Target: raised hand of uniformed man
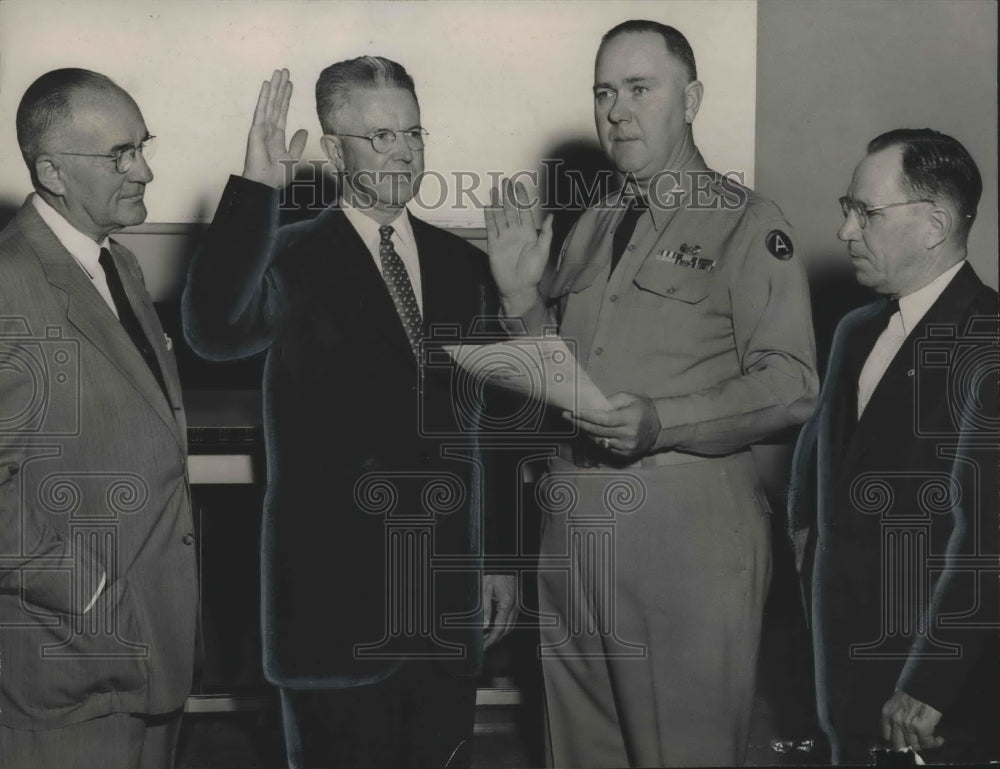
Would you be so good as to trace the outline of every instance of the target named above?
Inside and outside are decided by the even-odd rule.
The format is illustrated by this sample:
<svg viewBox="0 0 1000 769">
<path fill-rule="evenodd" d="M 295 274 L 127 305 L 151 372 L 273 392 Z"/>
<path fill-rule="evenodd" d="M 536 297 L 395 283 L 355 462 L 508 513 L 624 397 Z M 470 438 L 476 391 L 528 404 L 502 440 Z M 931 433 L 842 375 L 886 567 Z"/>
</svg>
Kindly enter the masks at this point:
<svg viewBox="0 0 1000 769">
<path fill-rule="evenodd" d="M 630 393 L 621 392 L 607 398 L 613 409 L 602 411 L 581 410 L 575 414 L 563 411 L 563 416 L 571 421 L 597 444 L 610 451 L 623 457 L 636 458 L 643 456 L 654 446 L 661 429 L 659 417 L 651 399 Z"/>
<path fill-rule="evenodd" d="M 288 69 L 274 71 L 270 81 L 263 81 L 248 137 L 243 177 L 279 189 L 287 185 L 291 180 L 289 176 L 290 169 L 301 157 L 305 147 L 308 133 L 303 129 L 296 131 L 286 149 L 285 138 L 286 119 L 293 87 Z"/>
<path fill-rule="evenodd" d="M 528 203 L 528 196 L 524 186 L 506 179 L 502 182 L 503 194 L 495 187 L 491 189 L 491 205 L 485 209 L 487 244 L 491 272 L 499 290 L 505 313 L 510 317 L 520 317 L 539 300 L 538 286 L 548 260 L 552 237 L 552 215 L 545 217 L 539 232 L 532 208 Z"/>
<path fill-rule="evenodd" d="M 944 742 L 942 737 L 935 735 L 935 730 L 942 717 L 941 712 L 901 691 L 896 691 L 882 708 L 881 724 L 883 737 L 894 748 L 900 749 L 909 747 L 915 751 L 940 747 Z"/>
</svg>

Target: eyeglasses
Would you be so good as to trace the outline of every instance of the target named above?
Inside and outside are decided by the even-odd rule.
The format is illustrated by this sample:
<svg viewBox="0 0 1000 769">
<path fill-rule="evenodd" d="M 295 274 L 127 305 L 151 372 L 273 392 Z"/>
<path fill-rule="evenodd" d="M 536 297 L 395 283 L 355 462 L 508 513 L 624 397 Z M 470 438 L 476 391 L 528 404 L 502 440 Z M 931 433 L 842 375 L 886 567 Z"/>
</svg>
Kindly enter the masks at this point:
<svg viewBox="0 0 1000 769">
<path fill-rule="evenodd" d="M 376 131 L 369 135 L 359 135 L 340 133 L 328 135 L 363 139 L 368 140 L 375 151 L 380 154 L 385 154 L 391 151 L 396 142 L 397 134 L 402 134 L 409 148 L 414 151 L 420 151 L 424 149 L 426 137 L 430 134 L 422 128 L 414 128 L 402 130 L 382 129 Z"/>
<path fill-rule="evenodd" d="M 848 218 L 851 212 L 855 213 L 860 228 L 864 229 L 868 222 L 868 216 L 873 213 L 891 208 L 921 203 L 933 203 L 937 201 L 929 199 L 920 199 L 910 200 L 873 206 L 867 206 L 862 202 L 847 196 L 839 197 L 839 202 L 844 218 Z"/>
<path fill-rule="evenodd" d="M 140 155 L 147 161 L 152 158 L 155 153 L 155 136 L 149 136 L 138 145 L 131 146 L 120 149 L 113 153 L 103 154 L 72 152 L 55 152 L 58 154 L 87 157 L 104 158 L 115 161 L 116 171 L 120 174 L 125 174 L 131 169 Z"/>
</svg>

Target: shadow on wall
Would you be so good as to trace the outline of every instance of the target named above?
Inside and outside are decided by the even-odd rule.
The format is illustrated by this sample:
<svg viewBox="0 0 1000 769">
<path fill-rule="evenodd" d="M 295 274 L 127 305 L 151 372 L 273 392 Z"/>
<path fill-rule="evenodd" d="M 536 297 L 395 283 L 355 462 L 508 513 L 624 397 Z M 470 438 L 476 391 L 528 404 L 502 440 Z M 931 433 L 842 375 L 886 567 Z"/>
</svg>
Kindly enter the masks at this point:
<svg viewBox="0 0 1000 769">
<path fill-rule="evenodd" d="M 20 208 L 23 203 L 6 200 L 0 200 L 0 229 L 4 228 L 13 218 L 16 213 Z"/>
<path fill-rule="evenodd" d="M 558 254 L 562 244 L 576 220 L 584 210 L 605 195 L 621 186 L 621 178 L 596 141 L 580 139 L 562 142 L 546 149 L 542 156 L 544 160 L 539 170 L 538 192 L 542 210 L 553 214 L 553 230 L 552 259 Z"/>
<path fill-rule="evenodd" d="M 834 332 L 839 321 L 851 310 L 876 300 L 878 296 L 875 292 L 858 284 L 853 271 L 849 264 L 834 266 L 838 261 L 843 261 L 842 254 L 834 255 L 816 255 L 816 263 L 825 265 L 821 268 L 811 267 L 808 274 L 815 335 L 817 346 L 817 360 L 821 376 L 825 374 L 827 361 Z"/>
</svg>

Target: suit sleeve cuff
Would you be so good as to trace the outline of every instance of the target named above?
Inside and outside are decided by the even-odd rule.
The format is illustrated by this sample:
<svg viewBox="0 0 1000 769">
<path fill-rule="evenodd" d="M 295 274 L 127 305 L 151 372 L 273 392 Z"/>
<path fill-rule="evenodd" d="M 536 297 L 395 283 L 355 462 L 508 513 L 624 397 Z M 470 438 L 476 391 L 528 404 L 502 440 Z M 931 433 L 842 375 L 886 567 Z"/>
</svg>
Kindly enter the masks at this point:
<svg viewBox="0 0 1000 769">
<path fill-rule="evenodd" d="M 270 212 L 276 210 L 280 191 L 265 184 L 249 180 L 241 176 L 231 175 L 224 190 L 218 207 L 217 214 L 230 214 L 236 209 L 238 203 L 243 207 L 250 207 L 254 210 L 266 211 Z"/>
</svg>

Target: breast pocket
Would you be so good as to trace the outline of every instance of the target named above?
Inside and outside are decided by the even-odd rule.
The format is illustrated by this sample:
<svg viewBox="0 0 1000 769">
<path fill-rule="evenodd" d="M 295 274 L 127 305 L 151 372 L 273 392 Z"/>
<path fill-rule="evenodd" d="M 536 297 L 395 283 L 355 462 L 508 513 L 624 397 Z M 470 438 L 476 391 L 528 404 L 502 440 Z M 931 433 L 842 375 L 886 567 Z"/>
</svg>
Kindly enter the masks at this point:
<svg viewBox="0 0 1000 769">
<path fill-rule="evenodd" d="M 649 259 L 643 264 L 633 280 L 639 290 L 637 294 L 637 303 L 639 307 L 652 310 L 682 310 L 686 307 L 699 304 L 709 295 L 720 276 L 715 273 Z"/>
</svg>

